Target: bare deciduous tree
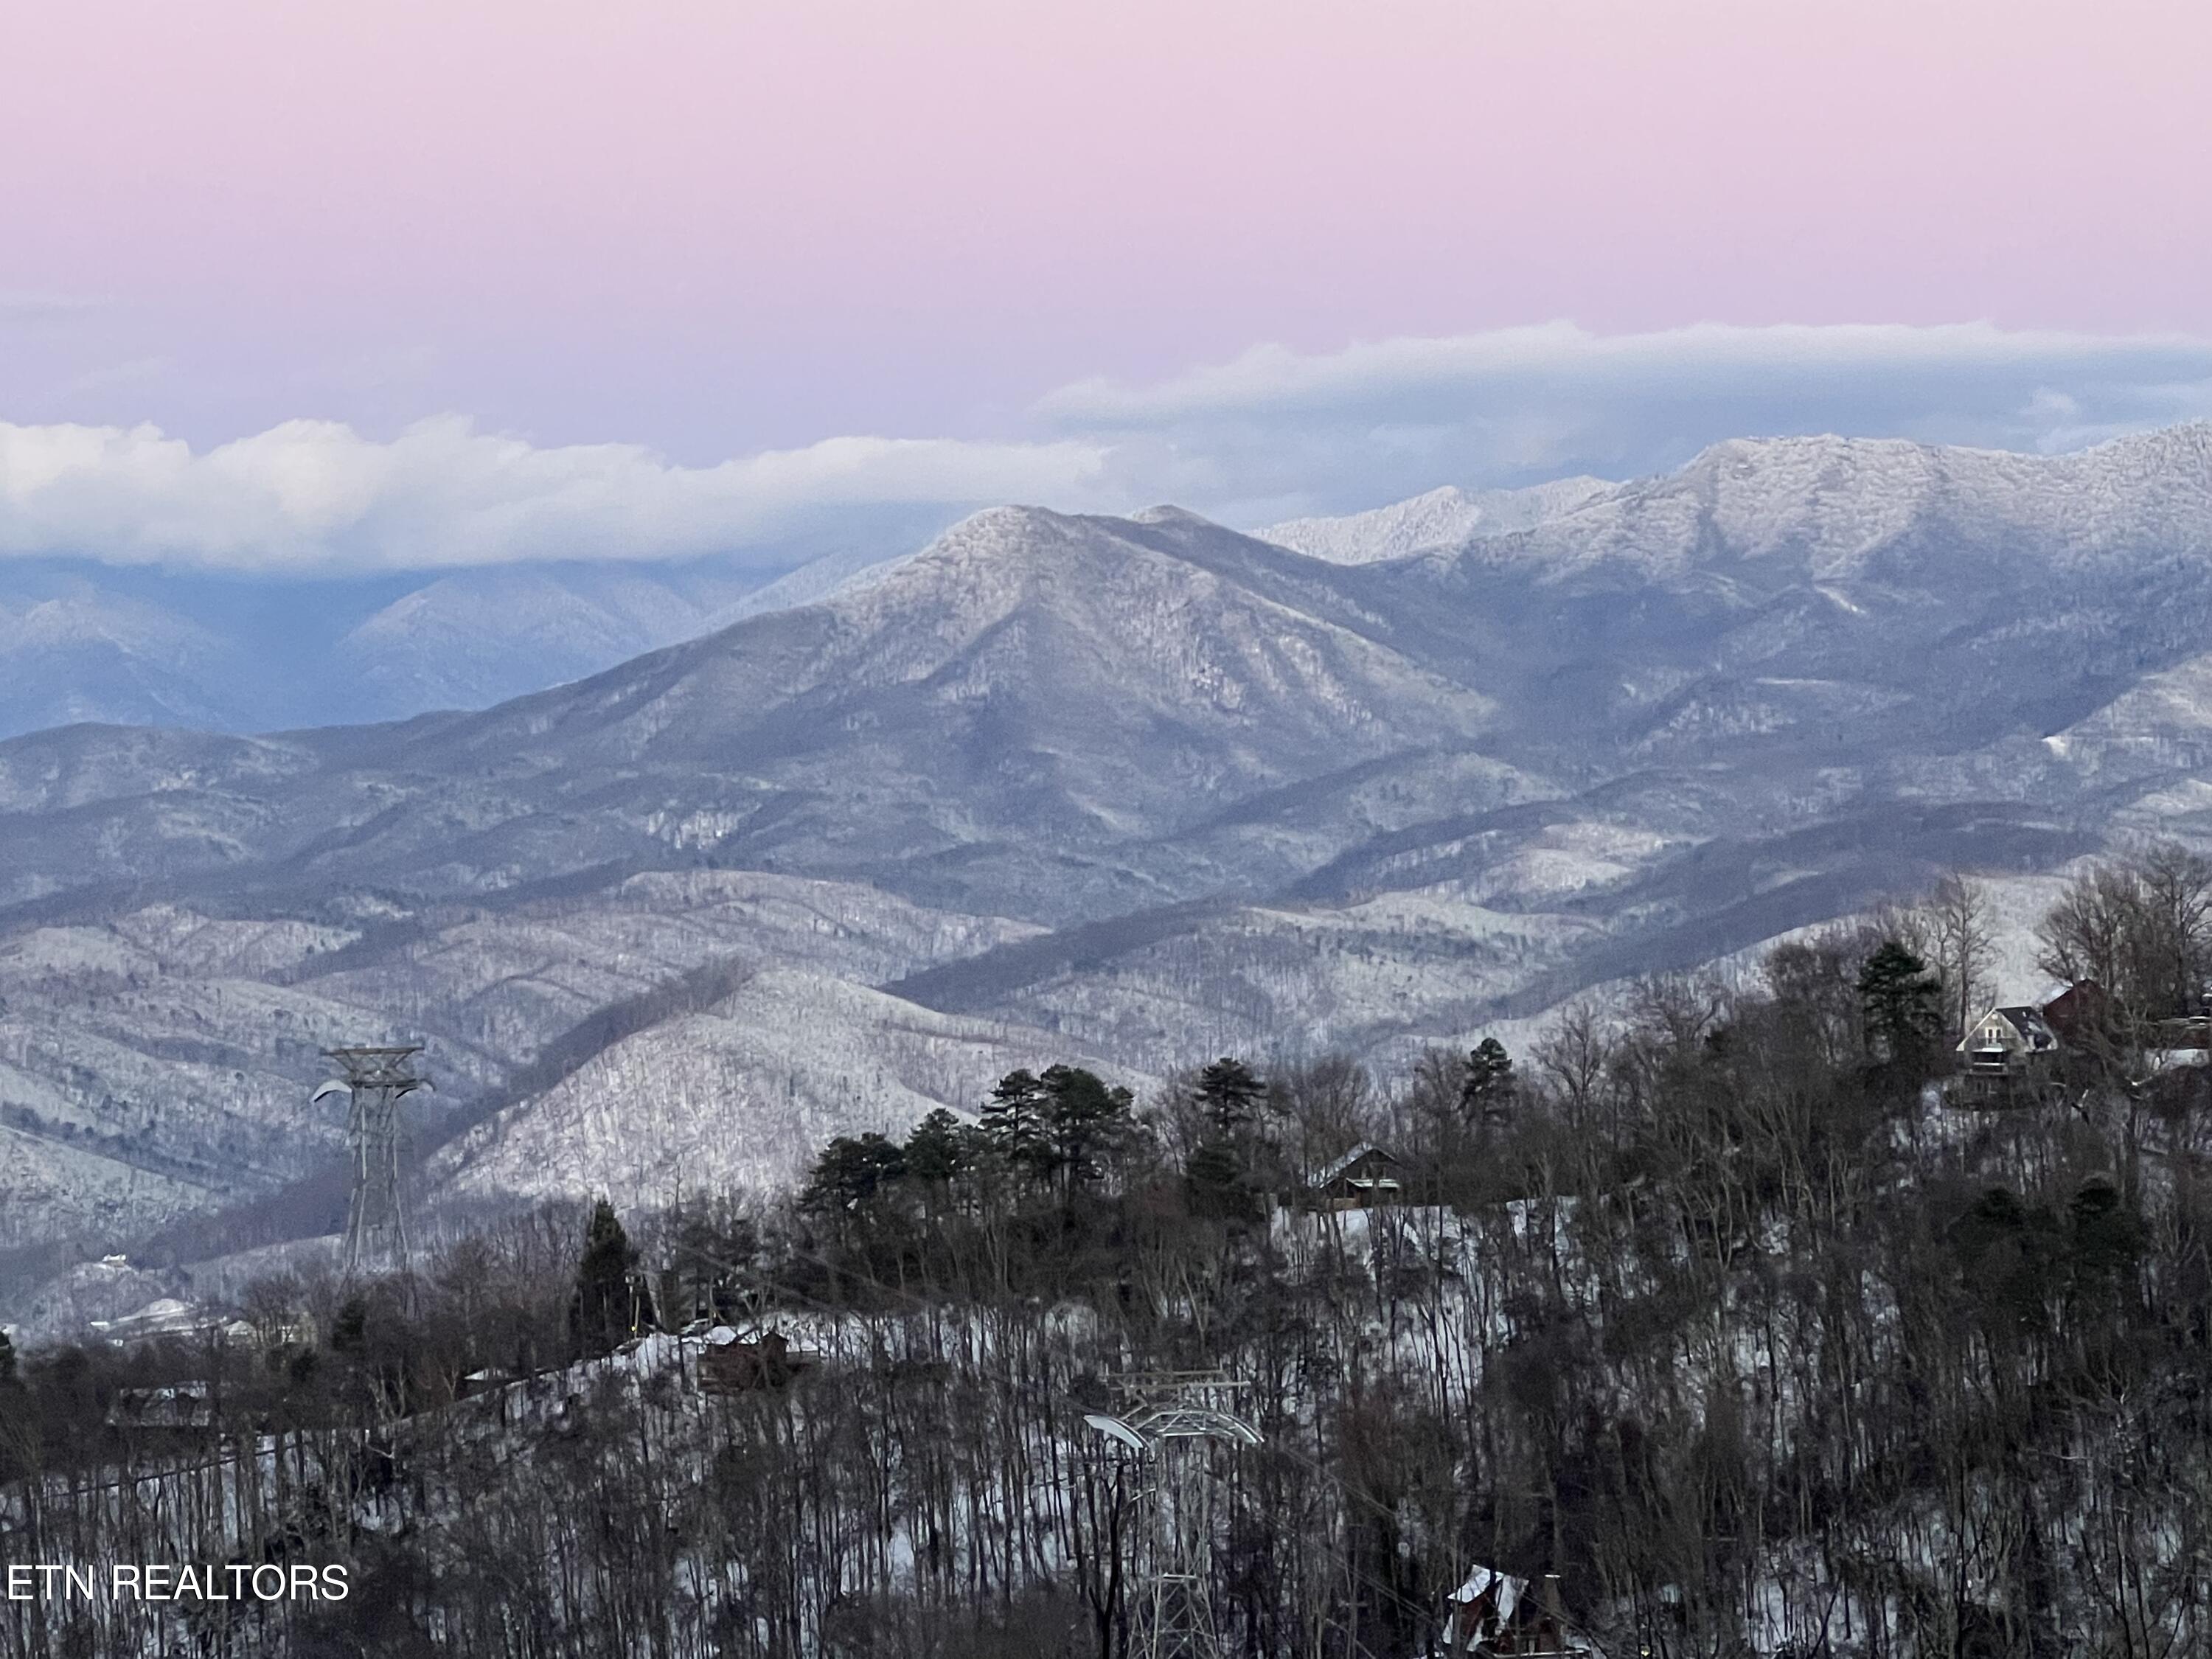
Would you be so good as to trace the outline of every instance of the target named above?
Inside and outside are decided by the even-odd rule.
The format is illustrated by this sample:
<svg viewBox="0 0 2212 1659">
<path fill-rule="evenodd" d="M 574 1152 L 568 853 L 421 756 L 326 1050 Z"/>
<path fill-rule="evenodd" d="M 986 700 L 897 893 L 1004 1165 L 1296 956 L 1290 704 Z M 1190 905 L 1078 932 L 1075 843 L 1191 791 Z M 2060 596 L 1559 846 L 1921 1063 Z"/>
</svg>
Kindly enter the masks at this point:
<svg viewBox="0 0 2212 1659">
<path fill-rule="evenodd" d="M 1921 908 L 1929 957 L 1943 983 L 1952 1041 L 1960 1039 L 1995 992 L 1990 979 L 1993 914 L 1985 889 L 1972 875 L 1954 871 L 1942 876 Z"/>
<path fill-rule="evenodd" d="M 2172 843 L 2161 842 L 2119 862 L 2097 865 L 2075 877 L 2051 910 L 2039 930 L 2042 967 L 2071 981 L 2094 981 L 2114 1000 L 2123 1017 L 2137 1024 L 2200 1012 L 2212 966 L 2212 860 Z"/>
</svg>

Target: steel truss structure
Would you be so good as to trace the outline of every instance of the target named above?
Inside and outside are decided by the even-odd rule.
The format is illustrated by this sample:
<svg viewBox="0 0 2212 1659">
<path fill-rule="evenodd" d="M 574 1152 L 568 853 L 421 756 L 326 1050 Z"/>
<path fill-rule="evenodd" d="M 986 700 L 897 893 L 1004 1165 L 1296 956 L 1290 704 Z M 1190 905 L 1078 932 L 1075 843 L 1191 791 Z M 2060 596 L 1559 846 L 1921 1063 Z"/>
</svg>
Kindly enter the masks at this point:
<svg viewBox="0 0 2212 1659">
<path fill-rule="evenodd" d="M 416 1046 L 346 1046 L 322 1051 L 343 1074 L 317 1089 L 312 1099 L 316 1103 L 342 1092 L 349 1095 L 348 1139 L 352 1167 L 352 1187 L 342 1253 L 343 1266 L 349 1274 L 368 1270 L 404 1270 L 411 1250 L 402 1194 L 400 1103 L 409 1093 L 431 1085 L 412 1070 L 412 1060 L 422 1049 Z"/>
<path fill-rule="evenodd" d="M 1255 1447 L 1263 1442 L 1260 1431 L 1229 1408 L 1245 1385 L 1218 1371 L 1142 1374 L 1121 1380 L 1135 1403 L 1121 1417 L 1092 1413 L 1085 1419 L 1091 1428 L 1144 1456 L 1155 1514 L 1139 1596 L 1139 1622 L 1132 1659 L 1224 1659 L 1212 1600 L 1215 1533 L 1212 1459 L 1216 1447 Z"/>
</svg>

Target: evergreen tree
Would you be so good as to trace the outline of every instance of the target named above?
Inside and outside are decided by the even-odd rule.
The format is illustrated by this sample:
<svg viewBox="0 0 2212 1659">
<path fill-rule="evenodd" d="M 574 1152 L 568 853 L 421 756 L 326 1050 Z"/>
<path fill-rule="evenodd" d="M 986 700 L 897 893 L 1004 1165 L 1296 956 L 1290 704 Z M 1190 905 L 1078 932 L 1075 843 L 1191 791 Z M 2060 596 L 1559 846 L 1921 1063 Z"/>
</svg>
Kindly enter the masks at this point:
<svg viewBox="0 0 2212 1659">
<path fill-rule="evenodd" d="M 1197 1214 L 1227 1219 L 1249 1219 L 1255 1207 L 1243 1159 L 1235 1143 L 1223 1137 L 1210 1137 L 1193 1149 L 1185 1164 L 1185 1185 L 1190 1208 Z"/>
<path fill-rule="evenodd" d="M 904 1150 L 880 1133 L 871 1132 L 857 1138 L 838 1137 L 831 1140 L 820 1156 L 801 1194 L 800 1205 L 811 1212 L 824 1215 L 848 1215 L 864 1208 L 884 1188 L 908 1172 Z"/>
<path fill-rule="evenodd" d="M 1471 1125 L 1500 1123 L 1510 1115 L 1516 1085 L 1511 1060 L 1505 1048 L 1493 1036 L 1486 1036 L 1467 1057 L 1458 1103 L 1463 1121 Z"/>
<path fill-rule="evenodd" d="M 580 1352 L 604 1354 L 638 1331 L 652 1328 L 653 1322 L 650 1298 L 635 1271 L 638 1256 L 611 1205 L 603 1199 L 595 1202 L 578 1269 L 570 1309 L 570 1327 Z"/>
<path fill-rule="evenodd" d="M 2131 1280 L 2144 1246 L 2140 1218 L 2124 1205 L 2118 1188 L 2100 1182 L 2083 1186 L 2069 1204 L 2075 1280 L 2085 1304 L 2108 1304 L 2123 1295 L 2122 1287 Z"/>
<path fill-rule="evenodd" d="M 744 1291 L 750 1279 L 750 1269 L 762 1250 L 759 1231 L 754 1221 L 726 1203 L 695 1200 L 685 1204 L 673 1221 L 674 1260 L 658 1311 L 672 1324 L 705 1315 L 725 1320 L 742 1311 Z"/>
<path fill-rule="evenodd" d="M 974 1132 L 949 1110 L 940 1107 L 927 1114 L 912 1130 L 903 1149 L 904 1174 L 916 1180 L 934 1183 L 947 1182 L 970 1171 L 975 1150 Z"/>
<path fill-rule="evenodd" d="M 358 1354 L 366 1349 L 368 1310 L 366 1300 L 356 1294 L 349 1297 L 337 1310 L 333 1318 L 329 1338 L 329 1346 L 333 1352 L 343 1354 Z"/>
<path fill-rule="evenodd" d="M 1025 1069 L 1006 1073 L 995 1086 L 981 1115 L 981 1127 L 992 1152 L 1009 1170 L 1024 1170 L 1042 1176 L 1052 1168 L 1054 1158 L 1047 1118 L 1048 1099 L 1042 1081 Z"/>
<path fill-rule="evenodd" d="M 1870 954 L 1856 981 L 1865 1038 L 1870 1055 L 1878 1062 L 1908 1067 L 1925 1065 L 1942 1024 L 1942 987 L 1923 960 L 1899 940 L 1889 938 Z"/>
<path fill-rule="evenodd" d="M 1044 1097 L 1045 1133 L 1053 1166 L 1065 1179 L 1071 1198 L 1077 1187 L 1098 1179 L 1104 1172 L 1104 1160 L 1126 1140 L 1133 1126 L 1132 1097 L 1126 1088 L 1110 1088 L 1090 1071 L 1055 1064 L 1039 1079 Z"/>
<path fill-rule="evenodd" d="M 1234 1136 L 1250 1126 L 1267 1087 L 1243 1062 L 1224 1056 L 1206 1066 L 1200 1073 L 1196 1090 L 1199 1103 L 1216 1135 Z"/>
<path fill-rule="evenodd" d="M 17 1359 L 12 1342 L 4 1329 L 0 1329 L 0 1388 L 14 1384 L 17 1379 Z"/>
</svg>

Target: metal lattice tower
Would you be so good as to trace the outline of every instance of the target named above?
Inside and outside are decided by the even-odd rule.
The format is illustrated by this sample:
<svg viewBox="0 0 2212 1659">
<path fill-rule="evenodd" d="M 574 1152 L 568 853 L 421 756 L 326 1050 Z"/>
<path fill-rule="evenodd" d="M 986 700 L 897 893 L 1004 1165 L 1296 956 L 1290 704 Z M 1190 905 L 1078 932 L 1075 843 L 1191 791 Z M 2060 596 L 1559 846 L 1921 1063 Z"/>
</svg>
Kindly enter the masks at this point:
<svg viewBox="0 0 2212 1659">
<path fill-rule="evenodd" d="M 1089 1425 L 1146 1456 L 1157 1522 L 1149 1545 L 1133 1659 L 1224 1659 L 1212 1600 L 1214 1534 L 1211 1451 L 1216 1443 L 1252 1447 L 1262 1442 L 1258 1431 L 1227 1408 L 1237 1391 L 1247 1386 L 1217 1371 L 1141 1375 L 1122 1380 L 1137 1403 L 1124 1417 L 1087 1415 Z"/>
<path fill-rule="evenodd" d="M 411 1059 L 422 1049 L 417 1046 L 345 1047 L 322 1051 L 341 1070 L 342 1077 L 322 1085 L 312 1097 L 317 1103 L 342 1091 L 349 1095 L 348 1139 L 352 1164 L 352 1188 L 342 1255 L 343 1267 L 349 1274 L 367 1268 L 404 1269 L 410 1249 L 402 1196 L 400 1102 L 406 1095 L 430 1085 L 411 1071 Z"/>
</svg>

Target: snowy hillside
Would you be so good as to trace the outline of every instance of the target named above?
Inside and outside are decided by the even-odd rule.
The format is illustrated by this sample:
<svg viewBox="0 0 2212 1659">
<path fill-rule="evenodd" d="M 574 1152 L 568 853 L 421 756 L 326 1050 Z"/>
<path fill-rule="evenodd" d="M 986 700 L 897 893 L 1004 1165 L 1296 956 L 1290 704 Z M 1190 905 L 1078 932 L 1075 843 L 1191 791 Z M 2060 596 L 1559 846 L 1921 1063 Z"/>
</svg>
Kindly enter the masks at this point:
<svg viewBox="0 0 2212 1659">
<path fill-rule="evenodd" d="M 1720 958 L 1963 867 L 2030 881 L 2124 833 L 2212 840 L 2204 641 L 2212 635 L 2212 428 L 2197 424 L 2051 459 L 1828 439 L 1723 444 L 1676 474 L 1595 490 L 1531 523 L 1405 557 L 1316 558 L 1169 508 L 1122 520 L 1007 507 L 975 514 L 913 556 L 836 577 L 823 595 L 485 711 L 252 739 L 88 726 L 1 742 L 1 1104 L 21 1236 L 125 1237 L 132 1226 L 284 1181 L 328 1152 L 335 1126 L 294 1122 L 321 1043 L 404 1030 L 431 1042 L 442 1113 L 495 1111 L 506 1162 L 472 1142 L 468 1179 L 491 1184 L 629 1181 L 716 1144 L 720 1170 L 783 1168 L 801 1140 L 836 1125 L 891 1121 L 973 1086 L 915 1059 L 923 1033 L 963 1054 L 1089 1058 L 1146 1076 L 1255 1043 L 1393 1059 L 1534 1013 L 1588 985 Z M 812 993 L 745 1001 L 762 970 L 814 976 Z M 542 614 L 554 641 L 574 618 L 556 595 Z M 1421 508 L 1447 526 L 1466 499 Z"/>
<path fill-rule="evenodd" d="M 235 643 L 185 616 L 84 580 L 39 583 L 11 582 L 0 574 L 0 736 L 83 721 L 222 726 L 243 717 L 246 705 L 239 695 L 242 661 Z"/>
<path fill-rule="evenodd" d="M 594 1020 L 610 1007 L 639 1006 L 628 1024 L 644 1025 L 685 1007 L 690 975 L 725 983 L 773 965 L 845 974 L 858 982 L 894 978 L 1035 933 L 1017 924 L 923 912 L 865 888 L 733 872 L 641 874 L 583 903 L 553 900 L 485 915 L 383 919 L 365 927 L 217 920 L 167 905 L 125 914 L 105 924 L 26 928 L 0 939 L 0 1155 L 9 1176 L 0 1249 L 61 1231 L 113 1249 L 175 1215 L 262 1193 L 308 1171 L 338 1150 L 343 1112 L 307 1106 L 307 1094 L 329 1069 L 319 1050 L 344 1042 L 423 1041 L 439 1096 L 416 1108 L 422 1131 L 531 1066 L 586 1065 L 622 1024 L 602 1029 Z M 868 1032 L 823 1030 L 830 1000 L 793 1016 L 822 1042 L 866 1043 Z"/>
<path fill-rule="evenodd" d="M 539 568 L 471 572 L 441 579 L 401 598 L 359 624 L 339 642 L 332 665 L 354 680 L 362 714 L 410 715 L 426 708 L 480 708 L 605 669 L 622 660 L 707 631 L 710 618 L 726 606 L 739 585 L 734 581 L 672 583 L 640 572 L 580 574 Z"/>
<path fill-rule="evenodd" d="M 1546 567 L 1555 580 L 1603 565 L 1627 565 L 1648 579 L 1680 576 L 1702 565 L 1771 562 L 1814 582 L 1940 578 L 1947 563 L 2002 562 L 2016 578 L 2027 570 L 2134 569 L 2161 553 L 2203 556 L 2212 550 L 2212 422 L 2197 422 L 2057 457 L 1934 447 L 1898 440 L 1849 440 L 1832 437 L 1729 441 L 1710 448 L 1679 472 L 1608 489 L 1514 535 L 1486 538 L 1469 556 L 1487 563 Z"/>
<path fill-rule="evenodd" d="M 851 554 L 808 565 L 763 586 L 759 571 L 711 561 L 673 567 L 550 562 L 461 571 L 401 591 L 390 577 L 318 580 L 267 575 L 249 586 L 222 577 L 111 568 L 90 560 L 6 563 L 0 580 L 0 738 L 83 720 L 242 732 L 410 716 L 436 708 L 478 708 L 611 667 L 640 653 L 711 631 L 728 622 L 812 599 L 869 561 Z"/>
<path fill-rule="evenodd" d="M 907 553 L 887 555 L 878 547 L 868 545 L 824 555 L 807 562 L 735 600 L 711 615 L 699 632 L 715 631 L 757 615 L 823 600 L 846 586 L 881 573 L 911 555 Z"/>
<path fill-rule="evenodd" d="M 682 1192 L 774 1189 L 795 1180 L 832 1135 L 879 1131 L 901 1138 L 929 1110 L 945 1106 L 971 1116 L 996 1079 L 1013 1068 L 1088 1062 L 1117 1081 L 1140 1086 L 1149 1080 L 1038 1030 L 948 1017 L 833 977 L 765 969 L 712 1008 L 679 1017 L 611 1046 L 543 1095 L 521 1103 L 447 1148 L 434 1168 L 458 1194 L 552 1195 L 589 1190 L 625 1206 L 668 1202 Z"/>
<path fill-rule="evenodd" d="M 1519 489 L 1469 492 L 1449 485 L 1392 505 L 1349 515 L 1294 520 L 1266 526 L 1254 532 L 1258 538 L 1312 556 L 1342 564 L 1376 562 L 1453 548 L 1471 538 L 1527 528 L 1571 510 L 1614 486 L 1595 477 L 1571 477 Z"/>
</svg>

